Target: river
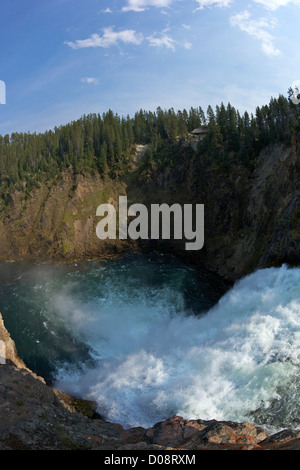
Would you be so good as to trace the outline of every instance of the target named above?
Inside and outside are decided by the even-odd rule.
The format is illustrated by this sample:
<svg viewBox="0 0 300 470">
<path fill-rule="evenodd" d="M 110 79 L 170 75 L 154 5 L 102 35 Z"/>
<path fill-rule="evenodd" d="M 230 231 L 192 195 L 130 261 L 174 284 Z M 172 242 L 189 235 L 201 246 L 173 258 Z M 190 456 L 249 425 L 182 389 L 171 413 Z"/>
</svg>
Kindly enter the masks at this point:
<svg viewBox="0 0 300 470">
<path fill-rule="evenodd" d="M 6 326 L 15 342 L 20 356 L 32 370 L 45 378 L 48 383 L 64 391 L 97 402 L 99 413 L 107 420 L 120 423 L 126 428 L 136 426 L 150 427 L 159 421 L 176 414 L 188 419 L 196 418 L 256 422 L 274 431 L 288 427 L 300 429 L 300 415 L 298 401 L 300 386 L 300 269 L 285 266 L 257 271 L 241 280 L 230 288 L 222 280 L 203 269 L 187 266 L 171 255 L 148 255 L 129 255 L 113 260 L 102 260 L 59 265 L 35 263 L 0 263 L 0 309 Z"/>
</svg>

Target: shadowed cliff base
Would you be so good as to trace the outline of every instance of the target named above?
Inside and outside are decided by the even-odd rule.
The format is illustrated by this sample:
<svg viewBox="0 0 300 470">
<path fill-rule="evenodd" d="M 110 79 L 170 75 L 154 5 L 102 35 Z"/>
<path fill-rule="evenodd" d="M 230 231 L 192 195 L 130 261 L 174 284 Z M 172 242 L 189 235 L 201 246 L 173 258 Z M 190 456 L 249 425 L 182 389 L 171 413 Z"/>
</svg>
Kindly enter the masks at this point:
<svg viewBox="0 0 300 470">
<path fill-rule="evenodd" d="M 156 250 L 173 253 L 189 262 L 201 265 L 232 282 L 259 268 L 283 265 L 299 266 L 300 250 L 299 146 L 296 138 L 292 145 L 272 144 L 261 152 L 253 170 L 236 163 L 225 171 L 219 167 L 203 165 L 198 153 L 183 150 L 175 164 L 165 163 L 148 174 L 135 161 L 133 170 L 121 178 L 113 180 L 101 177 L 97 174 L 75 175 L 69 170 L 63 171 L 55 184 L 42 182 L 25 198 L 22 191 L 13 192 L 1 213 L 0 228 L 1 245 L 0 258 L 9 261 L 28 259 L 62 262 L 117 256 L 124 253 Z M 42 379 L 33 374 L 18 357 L 3 324 L 0 339 L 6 343 L 10 353 L 5 364 L 0 366 L 1 382 L 1 405 L 3 412 L 1 422 L 1 449 L 29 450 L 34 449 L 143 449 L 187 449 L 232 450 L 299 449 L 299 431 L 287 430 L 271 436 L 259 426 L 244 423 L 192 420 L 187 421 L 180 417 L 173 417 L 148 429 L 140 428 L 125 430 L 119 425 L 105 422 L 93 412 L 95 406 L 49 388 Z M 185 252 L 182 242 L 124 241 L 100 241 L 96 236 L 96 210 L 99 204 L 109 202 L 117 206 L 119 195 L 128 195 L 129 203 L 140 202 L 147 206 L 154 203 L 205 204 L 205 246 L 198 252 Z"/>
<path fill-rule="evenodd" d="M 25 200 L 22 192 L 13 193 L 7 206 L 0 216 L 0 258 L 8 261 L 26 259 L 69 261 L 115 256 L 126 252 L 153 251 L 171 252 L 189 262 L 199 264 L 231 281 L 235 281 L 259 268 L 288 264 L 293 266 L 300 265 L 300 224 L 299 149 L 296 143 L 291 146 L 280 144 L 271 145 L 261 152 L 253 171 L 247 170 L 243 165 L 232 164 L 229 171 L 223 172 L 216 168 L 203 166 L 200 155 L 182 150 L 181 156 L 175 165 L 165 164 L 146 177 L 142 168 L 131 171 L 126 176 L 116 180 L 104 179 L 97 175 L 74 175 L 66 170 L 55 185 L 42 183 Z M 128 205 L 138 202 L 148 207 L 152 204 L 205 204 L 205 246 L 199 251 L 185 251 L 185 241 L 172 240 L 99 240 L 96 235 L 96 226 L 99 219 L 96 215 L 97 206 L 104 203 L 111 203 L 118 209 L 119 195 L 128 195 Z"/>
</svg>

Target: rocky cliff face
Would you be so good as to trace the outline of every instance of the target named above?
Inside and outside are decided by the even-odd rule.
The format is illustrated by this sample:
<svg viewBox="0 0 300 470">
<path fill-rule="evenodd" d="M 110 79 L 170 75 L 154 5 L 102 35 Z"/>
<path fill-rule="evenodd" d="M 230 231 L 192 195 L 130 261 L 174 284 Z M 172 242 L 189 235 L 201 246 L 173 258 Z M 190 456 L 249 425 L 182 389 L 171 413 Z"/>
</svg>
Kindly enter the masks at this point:
<svg viewBox="0 0 300 470">
<path fill-rule="evenodd" d="M 105 241 L 101 243 L 96 236 L 96 210 L 99 204 L 105 203 L 117 200 L 118 196 L 126 192 L 126 184 L 119 182 L 104 181 L 98 176 L 74 176 L 68 173 L 63 173 L 56 184 L 40 184 L 39 188 L 35 189 L 29 198 L 25 199 L 23 193 L 15 192 L 12 196 L 6 211 L 0 217 L 0 235 L 1 239 L 0 258 L 9 261 L 29 258 L 43 260 L 59 259 L 65 261 L 76 258 L 84 259 L 103 255 L 107 252 L 113 253 L 122 250 L 121 244 L 112 242 L 107 245 Z"/>
<path fill-rule="evenodd" d="M 300 431 L 286 430 L 270 436 L 263 428 L 250 423 L 219 422 L 214 420 L 206 421 L 200 419 L 186 420 L 178 416 L 174 416 L 147 429 L 141 428 L 133 428 L 126 430 L 120 425 L 103 421 L 95 412 L 95 405 L 91 402 L 83 401 L 48 387 L 42 378 L 30 371 L 19 357 L 14 343 L 6 329 L 1 317 L 0 320 L 0 340 L 5 345 L 6 359 L 0 366 L 0 450 L 149 450 L 261 450 L 300 450 Z"/>
<path fill-rule="evenodd" d="M 205 204 L 205 244 L 203 249 L 198 252 L 185 253 L 181 245 L 170 244 L 170 248 L 188 259 L 201 263 L 211 270 L 216 271 L 227 279 L 234 281 L 256 269 L 273 266 L 279 266 L 283 264 L 300 265 L 300 154 L 298 146 L 295 144 L 289 148 L 283 145 L 274 145 L 267 148 L 261 153 L 254 172 L 248 171 L 240 165 L 232 166 L 229 172 L 222 173 L 219 169 L 213 168 L 208 169 L 201 165 L 201 157 L 197 156 L 185 158 L 172 168 L 168 166 L 153 176 L 149 184 L 139 194 L 145 201 L 153 199 L 157 202 L 201 203 Z"/>
<path fill-rule="evenodd" d="M 26 201 L 21 193 L 14 193 L 6 211 L 0 215 L 0 259 L 15 260 L 27 258 L 68 260 L 93 258 L 141 249 L 155 249 L 172 251 L 186 259 L 199 263 L 233 281 L 255 269 L 286 263 L 296 265 L 300 262 L 300 156 L 299 147 L 295 143 L 291 148 L 280 145 L 272 146 L 262 152 L 253 173 L 240 166 L 233 166 L 230 172 L 223 173 L 213 168 L 207 169 L 201 165 L 201 158 L 196 155 L 185 157 L 173 167 L 169 165 L 150 175 L 147 181 L 140 179 L 137 170 L 133 171 L 122 181 L 104 181 L 98 176 L 74 176 L 64 172 L 56 185 L 41 184 Z M 99 220 L 96 216 L 97 205 L 110 202 L 117 208 L 119 195 L 128 195 L 128 204 L 139 202 L 149 205 L 155 203 L 197 203 L 205 205 L 205 244 L 203 249 L 197 252 L 185 252 L 183 243 L 171 240 L 159 243 L 112 240 L 99 240 L 96 236 L 96 226 Z"/>
<path fill-rule="evenodd" d="M 139 180 L 138 171 L 132 173 L 122 182 L 102 181 L 98 176 L 74 177 L 66 172 L 54 187 L 43 183 L 26 201 L 19 192 L 13 195 L 6 211 L 0 215 L 0 258 L 11 261 L 27 258 L 68 260 L 92 258 L 143 249 L 159 249 L 172 251 L 189 261 L 199 263 L 233 281 L 257 268 L 286 263 L 300 265 L 300 187 L 299 182 L 300 166 L 299 149 L 296 142 L 292 147 L 272 146 L 262 153 L 253 174 L 238 166 L 234 167 L 230 173 L 222 174 L 214 169 L 205 170 L 196 157 L 184 159 L 174 168 L 167 166 L 158 173 L 154 172 L 146 182 Z M 300 431 L 286 430 L 270 437 L 265 430 L 252 424 L 196 420 L 187 421 L 180 417 L 173 417 L 148 429 L 137 428 L 126 430 L 116 424 L 105 422 L 95 414 L 93 404 L 75 399 L 48 387 L 43 379 L 33 374 L 19 358 L 14 343 L 0 320 L 0 340 L 5 344 L 6 364 L 0 364 L 0 449 L 158 449 L 260 449 L 300 449 Z M 118 196 L 127 193 L 129 202 L 156 203 L 205 203 L 205 247 L 199 252 L 186 253 L 180 243 L 144 243 L 112 241 L 100 241 L 96 236 L 96 210 L 99 204 L 109 201 L 117 206 Z"/>
</svg>

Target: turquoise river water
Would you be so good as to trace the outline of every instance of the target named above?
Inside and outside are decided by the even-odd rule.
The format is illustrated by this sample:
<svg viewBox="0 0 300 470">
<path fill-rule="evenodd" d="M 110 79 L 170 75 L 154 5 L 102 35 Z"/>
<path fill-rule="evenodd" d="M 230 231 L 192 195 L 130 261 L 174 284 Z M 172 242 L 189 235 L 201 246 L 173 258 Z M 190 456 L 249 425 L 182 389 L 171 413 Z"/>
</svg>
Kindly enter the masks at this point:
<svg viewBox="0 0 300 470">
<path fill-rule="evenodd" d="M 230 288 L 219 279 L 204 270 L 197 270 L 167 255 L 131 255 L 114 260 L 103 260 L 62 265 L 52 265 L 28 263 L 0 263 L 0 309 L 6 326 L 16 343 L 19 354 L 31 369 L 41 375 L 52 385 L 71 394 L 97 401 L 99 413 L 109 421 L 121 423 L 124 427 L 141 426 L 148 427 L 175 414 L 188 419 L 197 418 L 256 422 L 274 431 L 288 427 L 300 430 L 300 410 L 298 404 L 300 388 L 300 269 L 287 267 L 264 269 L 247 276 Z"/>
</svg>

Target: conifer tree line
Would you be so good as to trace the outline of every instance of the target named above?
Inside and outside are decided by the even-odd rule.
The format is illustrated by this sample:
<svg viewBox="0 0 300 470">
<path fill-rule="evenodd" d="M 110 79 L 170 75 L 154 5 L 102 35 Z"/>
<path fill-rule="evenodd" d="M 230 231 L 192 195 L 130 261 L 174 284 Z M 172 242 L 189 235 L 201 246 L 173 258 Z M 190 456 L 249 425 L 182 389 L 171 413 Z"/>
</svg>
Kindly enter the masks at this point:
<svg viewBox="0 0 300 470">
<path fill-rule="evenodd" d="M 168 155 L 164 150 L 168 148 L 174 149 L 175 145 L 179 150 L 182 142 L 188 142 L 189 133 L 194 129 L 204 125 L 208 132 L 196 150 L 196 154 L 207 166 L 214 161 L 226 167 L 232 162 L 238 162 L 250 167 L 261 149 L 270 143 L 278 141 L 290 143 L 293 133 L 298 130 L 300 107 L 293 104 L 290 99 L 280 95 L 277 99 L 272 98 L 269 104 L 257 109 L 255 115 L 245 112 L 242 116 L 229 102 L 226 107 L 223 103 L 214 110 L 210 105 L 205 114 L 201 107 L 175 112 L 173 108 L 165 111 L 158 107 L 155 112 L 140 110 L 133 116 L 121 117 L 110 110 L 102 115 L 98 114 L 85 115 L 79 119 L 43 133 L 13 133 L 9 135 L 0 136 L 0 195 L 3 205 L 11 193 L 17 189 L 28 193 L 42 181 L 56 179 L 64 170 L 69 169 L 75 174 L 98 173 L 103 177 L 116 178 L 123 175 L 131 161 L 135 144 L 148 144 L 147 163 L 151 166 L 164 155 Z"/>
</svg>

